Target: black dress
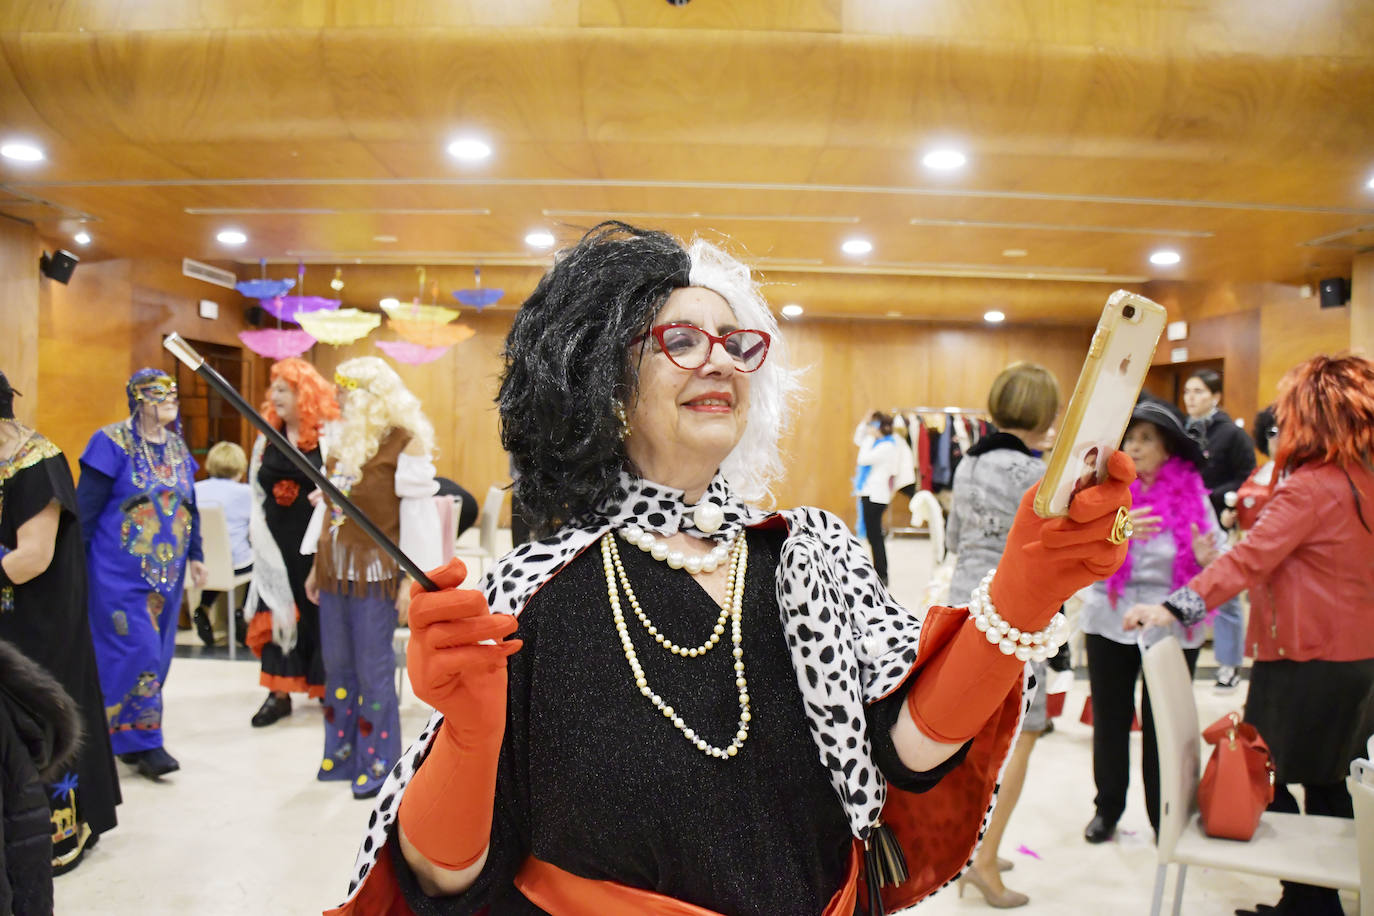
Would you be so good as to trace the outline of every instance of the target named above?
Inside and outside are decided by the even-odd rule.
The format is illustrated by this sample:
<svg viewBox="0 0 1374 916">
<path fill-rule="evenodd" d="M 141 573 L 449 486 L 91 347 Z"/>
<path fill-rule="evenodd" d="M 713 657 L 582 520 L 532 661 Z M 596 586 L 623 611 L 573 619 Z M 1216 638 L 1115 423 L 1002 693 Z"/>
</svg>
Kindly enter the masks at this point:
<svg viewBox="0 0 1374 916">
<path fill-rule="evenodd" d="M 507 727 L 500 760 L 491 843 L 486 866 L 470 890 L 458 897 L 425 898 L 393 840 L 389 850 L 405 900 L 417 915 L 478 913 L 486 906 L 493 916 L 531 916 L 545 913 L 514 888 L 513 877 L 530 853 L 575 875 L 646 889 L 723 913 L 780 916 L 820 913 L 845 879 L 852 839 L 847 820 L 808 728 L 803 702 L 779 616 L 774 583 L 784 533 L 779 531 L 750 531 L 742 626 L 752 717 L 750 735 L 738 756 L 723 761 L 701 753 L 638 692 L 614 627 L 599 549 L 593 544 L 539 590 L 519 617 L 523 649 L 510 658 Z M 628 612 L 627 625 L 648 681 L 707 742 L 729 745 L 740 714 L 728 636 L 705 656 L 689 659 L 671 655 L 655 643 Z M 619 550 L 623 566 L 644 612 L 665 635 L 680 643 L 697 645 L 705 638 L 720 609 L 686 571 L 673 571 L 634 547 Z M 891 783 L 912 792 L 930 788 L 963 759 L 963 752 L 929 774 L 902 769 L 890 742 L 875 739 L 889 728 L 907 693 L 902 689 L 868 709 L 878 764 Z"/>
<path fill-rule="evenodd" d="M 307 598 L 304 586 L 315 557 L 301 554 L 300 546 L 313 512 L 308 495 L 316 486 L 271 443 L 266 443 L 257 476 L 264 495 L 262 508 L 266 525 L 276 542 L 285 565 L 293 599 L 299 613 L 295 645 L 288 653 L 270 639 L 271 612 L 264 603 L 258 609 L 267 634 L 261 653 L 261 683 L 273 690 L 285 692 L 305 692 L 311 697 L 323 696 L 325 677 L 323 657 L 320 646 L 318 606 Z M 317 447 L 304 454 L 317 469 L 323 463 Z"/>
<path fill-rule="evenodd" d="M 88 619 L 86 562 L 77 513 L 75 488 L 64 453 L 36 432 L 8 462 L 0 463 L 0 543 L 11 550 L 16 546 L 18 529 L 53 502 L 59 504 L 60 516 L 52 561 L 42 574 L 20 585 L 0 588 L 0 635 L 50 672 L 80 708 L 84 733 L 81 749 L 68 771 L 47 788 L 54 826 L 54 858 L 59 862 L 74 856 L 86 845 L 88 833 L 101 834 L 117 825 L 115 808 L 121 801 Z"/>
</svg>

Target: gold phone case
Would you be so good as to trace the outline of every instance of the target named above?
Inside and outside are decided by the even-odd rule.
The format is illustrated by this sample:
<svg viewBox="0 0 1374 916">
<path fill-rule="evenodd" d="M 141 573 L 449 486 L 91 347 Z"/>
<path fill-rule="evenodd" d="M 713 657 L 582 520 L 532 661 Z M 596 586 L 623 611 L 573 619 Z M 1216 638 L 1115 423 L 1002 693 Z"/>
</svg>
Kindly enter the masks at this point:
<svg viewBox="0 0 1374 916">
<path fill-rule="evenodd" d="M 1059 517 L 1067 514 L 1069 502 L 1076 491 L 1102 478 L 1108 456 L 1118 448 L 1167 319 L 1166 309 L 1151 300 L 1120 289 L 1107 299 L 1065 414 L 1064 423 L 1050 457 L 1047 471 L 1033 508 L 1041 517 Z"/>
</svg>

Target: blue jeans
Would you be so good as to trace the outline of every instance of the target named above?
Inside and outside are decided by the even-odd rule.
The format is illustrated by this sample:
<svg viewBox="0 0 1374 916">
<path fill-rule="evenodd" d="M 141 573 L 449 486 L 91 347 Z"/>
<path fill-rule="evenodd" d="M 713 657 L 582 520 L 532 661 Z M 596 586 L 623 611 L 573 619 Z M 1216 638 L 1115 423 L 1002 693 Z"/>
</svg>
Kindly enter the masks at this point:
<svg viewBox="0 0 1374 916">
<path fill-rule="evenodd" d="M 1213 647 L 1218 665 L 1238 668 L 1242 666 L 1244 654 L 1244 625 L 1242 609 L 1238 598 L 1234 598 L 1221 605 L 1213 622 Z"/>
</svg>

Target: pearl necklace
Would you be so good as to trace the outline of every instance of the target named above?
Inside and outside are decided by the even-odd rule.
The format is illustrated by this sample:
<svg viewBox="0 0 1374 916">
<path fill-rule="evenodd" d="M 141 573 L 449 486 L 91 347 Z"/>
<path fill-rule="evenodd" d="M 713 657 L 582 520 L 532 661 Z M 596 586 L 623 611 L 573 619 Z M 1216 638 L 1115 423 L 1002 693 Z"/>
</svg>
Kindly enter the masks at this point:
<svg viewBox="0 0 1374 916">
<path fill-rule="evenodd" d="M 727 613 L 730 619 L 736 683 L 739 693 L 740 716 L 736 732 L 730 744 L 723 748 L 711 744 L 699 735 L 650 687 L 637 657 L 622 610 L 616 583 L 618 578 L 628 587 L 614 537 L 608 531 L 601 539 L 601 549 L 608 596 L 615 624 L 626 658 L 639 690 L 696 748 L 709 756 L 725 759 L 736 756 L 747 738 L 751 718 L 750 703 L 743 659 L 741 618 L 747 562 L 747 545 L 744 538 L 739 538 L 732 552 L 731 574 L 721 620 L 717 624 L 718 631 Z M 686 650 L 688 654 L 700 654 L 713 646 L 719 635 L 715 632 L 705 649 Z M 631 597 L 631 601 L 644 624 L 653 628 Z M 681 654 L 681 647 L 674 646 L 675 654 Z"/>
<path fill-rule="evenodd" d="M 727 558 L 737 535 L 731 533 L 724 542 L 713 547 L 710 552 L 703 556 L 689 556 L 683 551 L 670 548 L 665 541 L 661 541 L 651 532 L 642 529 L 634 525 L 630 525 L 620 530 L 621 537 L 658 560 L 665 562 L 673 569 L 685 569 L 694 576 L 703 573 L 713 573 Z"/>
<path fill-rule="evenodd" d="M 705 654 L 717 644 L 724 633 L 724 626 L 732 607 L 729 589 L 734 586 L 727 586 L 727 600 L 722 607 L 720 614 L 707 641 L 699 647 L 691 648 L 680 646 L 664 636 L 642 611 L 621 563 L 618 548 L 612 539 L 611 555 L 618 578 L 633 611 L 650 636 L 660 645 L 674 654 L 694 658 Z M 726 583 L 734 583 L 740 555 L 740 550 L 732 550 L 730 554 L 730 565 Z M 744 544 L 742 538 L 737 544 Z"/>
</svg>

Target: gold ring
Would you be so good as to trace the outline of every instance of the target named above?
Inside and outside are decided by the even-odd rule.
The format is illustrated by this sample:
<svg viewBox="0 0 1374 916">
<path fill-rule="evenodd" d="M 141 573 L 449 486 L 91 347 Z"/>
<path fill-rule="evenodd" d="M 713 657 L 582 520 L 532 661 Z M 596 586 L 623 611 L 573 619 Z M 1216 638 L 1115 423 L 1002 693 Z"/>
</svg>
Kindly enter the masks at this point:
<svg viewBox="0 0 1374 916">
<path fill-rule="evenodd" d="M 1124 543 L 1133 536 L 1133 523 L 1126 508 L 1120 507 L 1117 512 L 1111 532 L 1107 538 L 1110 543 L 1117 545 Z"/>
</svg>

